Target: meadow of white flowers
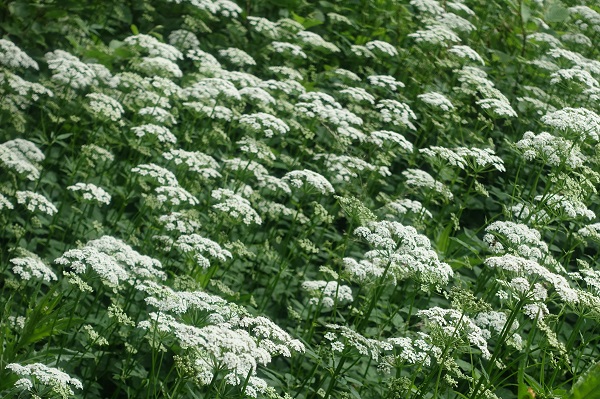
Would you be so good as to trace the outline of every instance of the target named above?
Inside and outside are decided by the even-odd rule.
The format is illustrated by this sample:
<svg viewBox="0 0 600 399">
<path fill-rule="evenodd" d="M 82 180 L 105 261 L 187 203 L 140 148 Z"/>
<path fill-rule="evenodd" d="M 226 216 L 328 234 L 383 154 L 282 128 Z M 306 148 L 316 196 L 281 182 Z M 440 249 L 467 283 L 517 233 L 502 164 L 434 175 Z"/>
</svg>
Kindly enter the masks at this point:
<svg viewBox="0 0 600 399">
<path fill-rule="evenodd" d="M 600 196 L 600 6 L 595 0 L 382 0 L 341 2 L 193 0 L 56 2 L 17 0 L 0 7 L 0 398 L 391 398 L 571 398 L 594 398 L 600 388 Z"/>
</svg>

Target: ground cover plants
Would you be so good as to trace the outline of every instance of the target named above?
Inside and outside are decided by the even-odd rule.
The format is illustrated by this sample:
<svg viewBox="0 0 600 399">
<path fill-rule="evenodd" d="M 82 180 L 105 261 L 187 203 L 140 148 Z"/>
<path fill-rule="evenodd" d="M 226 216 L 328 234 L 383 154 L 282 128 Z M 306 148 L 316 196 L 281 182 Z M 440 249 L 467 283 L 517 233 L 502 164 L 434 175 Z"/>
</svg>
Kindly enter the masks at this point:
<svg viewBox="0 0 600 399">
<path fill-rule="evenodd" d="M 19 0 L 0 3 L 0 397 L 5 398 L 575 398 L 596 397 L 600 383 L 600 294 L 598 192 L 600 181 L 600 9 L 595 1 L 503 0 L 246 1 L 212 0 L 79 1 Z"/>
</svg>

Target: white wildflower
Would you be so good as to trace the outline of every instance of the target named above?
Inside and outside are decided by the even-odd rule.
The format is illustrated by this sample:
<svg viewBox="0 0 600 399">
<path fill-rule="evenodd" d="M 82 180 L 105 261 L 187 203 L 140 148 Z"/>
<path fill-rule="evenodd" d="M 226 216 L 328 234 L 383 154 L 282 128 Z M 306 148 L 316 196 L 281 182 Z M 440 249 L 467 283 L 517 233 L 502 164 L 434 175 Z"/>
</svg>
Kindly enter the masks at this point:
<svg viewBox="0 0 600 399">
<path fill-rule="evenodd" d="M 296 170 L 286 173 L 283 180 L 288 182 L 291 186 L 298 188 L 308 186 L 315 189 L 318 192 L 324 195 L 327 194 L 333 194 L 335 191 L 330 182 L 323 176 L 310 170 L 305 169 L 303 170 Z"/>
<path fill-rule="evenodd" d="M 31 191 L 17 191 L 16 193 L 17 203 L 20 204 L 25 205 L 28 210 L 33 213 L 39 210 L 41 212 L 51 216 L 58 212 L 57 208 L 44 196 Z"/>
<path fill-rule="evenodd" d="M 84 200 L 97 202 L 101 204 L 103 203 L 107 205 L 111 202 L 111 196 L 104 189 L 93 184 L 88 184 L 80 182 L 74 185 L 66 187 L 67 189 L 76 192 L 81 191 Z"/>
</svg>

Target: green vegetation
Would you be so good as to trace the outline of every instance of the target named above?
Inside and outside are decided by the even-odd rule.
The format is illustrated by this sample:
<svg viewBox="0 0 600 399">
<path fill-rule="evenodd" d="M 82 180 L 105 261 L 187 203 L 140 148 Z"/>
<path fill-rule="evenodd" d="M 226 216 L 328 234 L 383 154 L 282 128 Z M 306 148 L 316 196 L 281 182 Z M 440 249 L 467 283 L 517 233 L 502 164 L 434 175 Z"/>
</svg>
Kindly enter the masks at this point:
<svg viewBox="0 0 600 399">
<path fill-rule="evenodd" d="M 600 398 L 600 229 L 597 188 L 600 183 L 600 8 L 595 1 L 507 0 L 307 1 L 151 0 L 138 1 L 22 0 L 0 3 L 0 398 L 438 398 Z"/>
</svg>

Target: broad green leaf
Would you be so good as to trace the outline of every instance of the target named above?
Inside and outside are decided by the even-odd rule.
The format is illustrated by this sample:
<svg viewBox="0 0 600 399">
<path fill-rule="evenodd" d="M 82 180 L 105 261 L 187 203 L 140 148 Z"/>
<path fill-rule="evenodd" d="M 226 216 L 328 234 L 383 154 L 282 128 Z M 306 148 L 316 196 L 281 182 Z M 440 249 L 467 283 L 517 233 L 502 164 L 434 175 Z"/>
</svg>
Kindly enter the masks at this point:
<svg viewBox="0 0 600 399">
<path fill-rule="evenodd" d="M 600 361 L 588 369 L 579 379 L 574 385 L 568 398 L 571 399 L 596 399 L 600 398 Z"/>
</svg>

